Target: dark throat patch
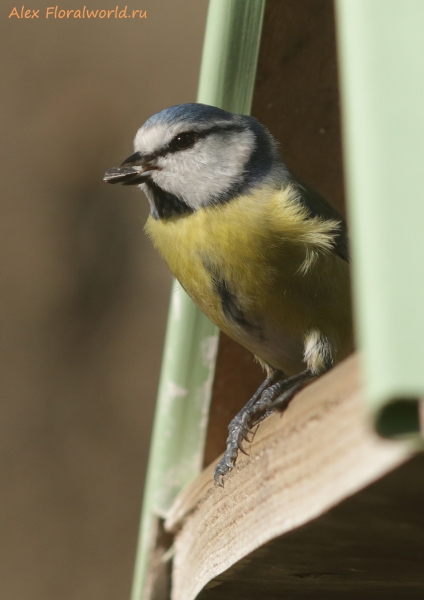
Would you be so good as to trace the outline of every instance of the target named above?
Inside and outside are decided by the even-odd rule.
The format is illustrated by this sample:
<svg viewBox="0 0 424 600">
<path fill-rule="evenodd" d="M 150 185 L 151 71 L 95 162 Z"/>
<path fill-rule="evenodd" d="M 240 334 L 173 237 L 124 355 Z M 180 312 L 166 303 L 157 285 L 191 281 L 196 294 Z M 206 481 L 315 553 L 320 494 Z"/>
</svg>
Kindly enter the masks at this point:
<svg viewBox="0 0 424 600">
<path fill-rule="evenodd" d="M 164 190 L 158 186 L 152 181 L 147 181 L 145 185 L 146 185 L 150 193 L 150 196 L 152 200 L 151 207 L 151 214 L 154 219 L 167 219 L 176 216 L 193 213 L 195 211 L 176 196 Z"/>
</svg>

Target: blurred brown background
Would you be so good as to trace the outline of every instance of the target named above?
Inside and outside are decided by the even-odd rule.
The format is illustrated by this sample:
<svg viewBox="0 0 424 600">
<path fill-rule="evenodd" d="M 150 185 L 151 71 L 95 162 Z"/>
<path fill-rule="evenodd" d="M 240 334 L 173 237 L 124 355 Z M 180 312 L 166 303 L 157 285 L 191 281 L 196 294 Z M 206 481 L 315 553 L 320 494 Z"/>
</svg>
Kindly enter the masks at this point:
<svg viewBox="0 0 424 600">
<path fill-rule="evenodd" d="M 44 19 L 45 8 L 55 3 L 37 0 L 27 7 L 40 10 L 40 20 L 8 19 L 15 4 L 4 1 L 0 10 L 2 150 L 0 245 L 1 288 L 0 293 L 0 600 L 119 600 L 129 598 L 146 461 L 162 349 L 170 285 L 169 274 L 143 233 L 148 204 L 137 189 L 103 185 L 102 173 L 131 154 L 134 133 L 149 115 L 167 106 L 195 99 L 208 0 L 126 0 L 129 9 L 147 10 L 147 19 Z M 88 0 L 88 8 L 115 8 L 115 0 Z M 81 9 L 85 2 L 67 1 L 58 8 Z"/>
</svg>

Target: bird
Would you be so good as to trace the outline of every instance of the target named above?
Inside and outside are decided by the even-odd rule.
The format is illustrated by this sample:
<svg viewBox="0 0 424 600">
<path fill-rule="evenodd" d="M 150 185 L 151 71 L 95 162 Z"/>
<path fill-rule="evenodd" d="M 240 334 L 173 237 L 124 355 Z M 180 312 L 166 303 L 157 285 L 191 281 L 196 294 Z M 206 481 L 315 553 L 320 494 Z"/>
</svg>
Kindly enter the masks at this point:
<svg viewBox="0 0 424 600">
<path fill-rule="evenodd" d="M 229 424 L 225 452 L 214 471 L 215 482 L 222 486 L 227 473 L 234 468 L 239 451 L 246 453 L 243 444 L 259 423 L 276 409 L 283 410 L 308 380 L 323 374 L 354 351 L 350 285 L 350 268 L 347 225 L 341 215 L 316 191 L 291 171 L 279 154 L 279 144 L 265 126 L 252 116 L 231 113 L 220 108 L 199 103 L 186 103 L 167 108 L 151 116 L 137 132 L 134 141 L 134 153 L 119 166 L 105 171 L 104 182 L 139 186 L 147 198 L 151 210 L 144 229 L 175 277 L 197 306 L 225 333 L 253 353 L 265 371 L 265 381 Z"/>
</svg>

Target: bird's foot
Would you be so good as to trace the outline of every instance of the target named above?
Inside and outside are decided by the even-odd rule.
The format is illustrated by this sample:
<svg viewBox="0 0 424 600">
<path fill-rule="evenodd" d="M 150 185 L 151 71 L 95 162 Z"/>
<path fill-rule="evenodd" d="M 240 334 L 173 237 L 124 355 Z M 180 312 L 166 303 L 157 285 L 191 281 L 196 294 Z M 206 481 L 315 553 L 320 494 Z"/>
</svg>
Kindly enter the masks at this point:
<svg viewBox="0 0 424 600">
<path fill-rule="evenodd" d="M 226 443 L 226 450 L 223 457 L 215 468 L 214 477 L 216 483 L 223 488 L 223 478 L 228 472 L 234 468 L 239 451 L 247 454 L 243 447 L 243 440 L 250 441 L 248 437 L 249 432 L 253 434 L 252 429 L 268 416 L 276 409 L 283 410 L 287 407 L 290 401 L 303 384 L 305 380 L 311 377 L 312 373 L 308 370 L 297 375 L 272 385 L 265 385 L 270 379 L 269 377 L 242 410 L 233 418 L 228 427 L 229 433 Z"/>
</svg>

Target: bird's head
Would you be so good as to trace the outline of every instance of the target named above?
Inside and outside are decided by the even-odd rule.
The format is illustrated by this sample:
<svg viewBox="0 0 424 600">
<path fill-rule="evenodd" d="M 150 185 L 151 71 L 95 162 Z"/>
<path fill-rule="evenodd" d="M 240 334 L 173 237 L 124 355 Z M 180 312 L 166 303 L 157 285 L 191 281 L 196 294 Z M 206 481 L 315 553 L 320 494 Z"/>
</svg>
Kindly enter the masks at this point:
<svg viewBox="0 0 424 600">
<path fill-rule="evenodd" d="M 107 171 L 103 179 L 109 183 L 121 183 L 125 185 L 139 185 L 149 200 L 153 217 L 164 218 L 193 212 L 200 208 L 230 200 L 258 185 L 281 169 L 275 142 L 270 133 L 253 117 L 238 115 L 207 105 L 192 103 L 173 106 L 154 115 L 138 130 L 134 142 L 134 153 L 118 167 Z"/>
</svg>

